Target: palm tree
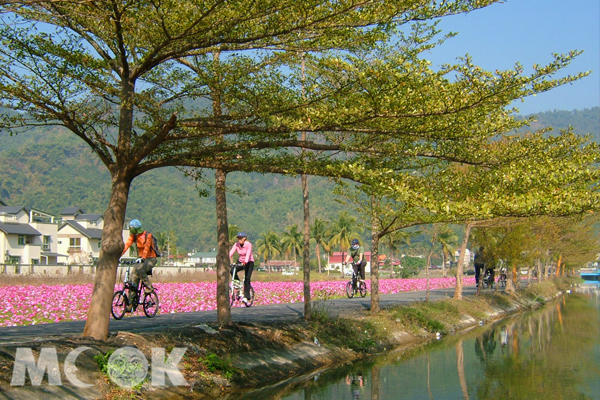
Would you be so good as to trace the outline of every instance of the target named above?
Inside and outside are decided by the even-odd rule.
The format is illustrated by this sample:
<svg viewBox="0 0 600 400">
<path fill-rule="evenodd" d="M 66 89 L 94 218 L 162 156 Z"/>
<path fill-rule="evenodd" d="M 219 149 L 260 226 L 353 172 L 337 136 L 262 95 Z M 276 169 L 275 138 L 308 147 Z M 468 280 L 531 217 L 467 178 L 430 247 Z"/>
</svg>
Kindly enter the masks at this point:
<svg viewBox="0 0 600 400">
<path fill-rule="evenodd" d="M 270 230 L 267 232 L 261 234 L 259 239 L 256 242 L 257 254 L 263 257 L 267 266 L 269 274 L 271 271 L 271 267 L 270 262 L 273 258 L 281 253 L 281 243 L 278 234 Z"/>
<path fill-rule="evenodd" d="M 294 223 L 294 225 L 290 227 L 283 233 L 281 241 L 282 245 L 282 250 L 286 255 L 286 257 L 292 255 L 294 260 L 294 265 L 296 265 L 297 256 L 301 254 L 303 247 L 303 232 L 299 231 L 298 225 Z"/>
<path fill-rule="evenodd" d="M 350 246 L 351 239 L 362 231 L 356 224 L 357 219 L 346 211 L 341 211 L 338 216 L 338 220 L 334 222 L 331 228 L 332 236 L 329 242 L 330 246 L 339 246 L 342 253 L 342 262 L 344 258 L 344 253 Z M 341 276 L 344 276 L 343 268 L 341 268 Z"/>
<path fill-rule="evenodd" d="M 459 239 L 455 232 L 446 225 L 444 225 L 439 228 L 438 235 L 438 240 L 442 247 L 443 262 L 442 265 L 443 277 L 446 278 L 446 264 L 450 257 L 455 251 L 455 247 L 457 244 Z"/>
<path fill-rule="evenodd" d="M 382 245 L 386 246 L 390 253 L 391 262 L 390 269 L 390 278 L 393 278 L 393 261 L 395 258 L 396 252 L 400 247 L 404 245 L 409 246 L 410 244 L 411 233 L 404 231 L 398 231 L 384 236 L 383 236 L 381 240 Z"/>
<path fill-rule="evenodd" d="M 230 224 L 228 225 L 229 239 L 229 244 L 231 247 L 232 243 L 235 243 L 237 234 L 240 230 L 238 226 L 234 224 Z"/>
<path fill-rule="evenodd" d="M 329 222 L 318 218 L 315 218 L 311 227 L 311 238 L 316 246 L 316 255 L 318 263 L 318 270 L 320 274 L 322 271 L 321 264 L 320 251 L 321 246 L 325 252 L 329 252 L 330 250 L 329 240 L 331 239 L 331 234 L 329 228 Z"/>
</svg>

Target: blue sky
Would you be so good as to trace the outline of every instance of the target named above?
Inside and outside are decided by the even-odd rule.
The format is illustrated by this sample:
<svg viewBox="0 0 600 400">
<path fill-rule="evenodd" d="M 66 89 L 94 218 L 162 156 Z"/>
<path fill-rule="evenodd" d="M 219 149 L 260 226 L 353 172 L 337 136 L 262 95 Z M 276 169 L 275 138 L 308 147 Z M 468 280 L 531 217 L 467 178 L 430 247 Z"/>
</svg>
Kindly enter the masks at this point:
<svg viewBox="0 0 600 400">
<path fill-rule="evenodd" d="M 568 110 L 588 108 L 600 105 L 600 0 L 508 0 L 471 13 L 443 18 L 439 26 L 445 32 L 453 31 L 460 33 L 425 56 L 436 65 L 455 62 L 456 57 L 463 56 L 467 53 L 471 55 L 475 64 L 489 70 L 511 68 L 519 61 L 528 72 L 533 64 L 546 64 L 552 61 L 552 53 L 567 53 L 572 50 L 585 50 L 569 67 L 563 75 L 592 70 L 592 75 L 570 85 L 561 87 L 514 104 L 523 115 L 552 110 Z"/>
</svg>

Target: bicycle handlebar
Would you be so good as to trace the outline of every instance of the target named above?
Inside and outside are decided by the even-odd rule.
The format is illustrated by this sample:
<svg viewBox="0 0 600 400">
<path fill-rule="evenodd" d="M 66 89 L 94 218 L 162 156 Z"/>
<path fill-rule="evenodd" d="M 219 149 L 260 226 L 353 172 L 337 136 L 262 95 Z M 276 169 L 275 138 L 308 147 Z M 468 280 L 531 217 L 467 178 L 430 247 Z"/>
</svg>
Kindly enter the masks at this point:
<svg viewBox="0 0 600 400">
<path fill-rule="evenodd" d="M 349 263 L 349 264 L 354 265 L 360 265 L 362 262 L 363 261 L 357 262 L 352 261 L 352 262 Z M 344 265 L 347 265 L 348 263 L 346 262 L 341 263 Z"/>
</svg>

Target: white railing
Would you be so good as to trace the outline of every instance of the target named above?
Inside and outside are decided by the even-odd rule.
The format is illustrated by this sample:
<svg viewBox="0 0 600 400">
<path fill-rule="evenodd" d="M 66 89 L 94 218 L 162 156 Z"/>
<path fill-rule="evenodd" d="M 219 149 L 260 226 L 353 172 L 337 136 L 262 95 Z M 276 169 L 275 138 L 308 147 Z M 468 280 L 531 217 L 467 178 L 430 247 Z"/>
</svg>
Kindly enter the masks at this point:
<svg viewBox="0 0 600 400">
<path fill-rule="evenodd" d="M 0 275 L 37 275 L 60 276 L 65 276 L 73 274 L 94 274 L 96 271 L 96 264 L 73 265 L 51 264 L 30 264 L 0 263 Z M 158 265 L 153 268 L 153 274 L 173 274 L 201 272 L 206 272 L 211 269 L 204 266 L 180 266 Z M 118 276 L 124 268 L 119 268 Z"/>
</svg>

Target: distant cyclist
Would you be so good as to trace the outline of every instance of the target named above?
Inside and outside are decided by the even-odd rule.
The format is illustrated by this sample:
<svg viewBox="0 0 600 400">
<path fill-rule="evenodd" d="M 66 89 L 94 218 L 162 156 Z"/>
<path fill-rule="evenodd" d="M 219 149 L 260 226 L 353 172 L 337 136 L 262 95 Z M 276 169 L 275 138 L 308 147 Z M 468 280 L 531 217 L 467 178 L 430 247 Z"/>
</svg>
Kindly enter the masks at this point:
<svg viewBox="0 0 600 400">
<path fill-rule="evenodd" d="M 137 247 L 138 257 L 135 262 L 135 266 L 132 275 L 132 282 L 137 286 L 140 280 L 140 278 L 145 285 L 145 292 L 150 293 L 155 290 L 149 279 L 148 274 L 151 273 L 152 269 L 157 263 L 157 255 L 154 250 L 153 245 L 153 239 L 152 234 L 142 230 L 142 223 L 137 219 L 132 219 L 128 225 L 130 235 L 125 245 L 122 256 L 127 252 L 131 245 L 135 242 Z M 131 298 L 128 307 L 130 308 L 133 302 Z"/>
<path fill-rule="evenodd" d="M 366 261 L 364 257 L 364 247 L 360 245 L 359 240 L 354 238 L 351 243 L 351 247 L 346 257 L 344 264 L 347 264 L 351 259 L 353 262 L 353 270 L 360 280 L 365 280 L 365 271 Z"/>
<path fill-rule="evenodd" d="M 484 248 L 482 245 L 476 253 L 475 252 L 474 263 L 475 275 L 476 287 L 479 287 L 481 274 L 483 271 L 485 274 L 484 266 L 485 268 L 485 261 Z"/>
<path fill-rule="evenodd" d="M 237 235 L 237 242 L 234 244 L 229 253 L 230 260 L 237 251 L 239 257 L 238 261 L 244 265 L 245 276 L 244 279 L 244 296 L 242 299 L 242 303 L 248 303 L 249 299 L 250 299 L 251 277 L 254 267 L 254 259 L 252 251 L 252 244 L 247 240 L 247 236 L 245 232 L 239 232 Z M 238 274 L 239 270 L 237 270 L 234 279 L 239 280 Z"/>
</svg>

